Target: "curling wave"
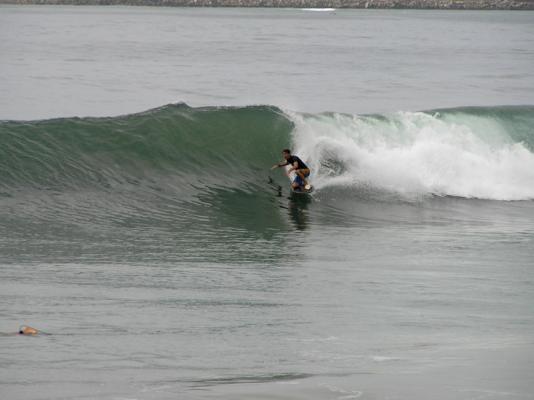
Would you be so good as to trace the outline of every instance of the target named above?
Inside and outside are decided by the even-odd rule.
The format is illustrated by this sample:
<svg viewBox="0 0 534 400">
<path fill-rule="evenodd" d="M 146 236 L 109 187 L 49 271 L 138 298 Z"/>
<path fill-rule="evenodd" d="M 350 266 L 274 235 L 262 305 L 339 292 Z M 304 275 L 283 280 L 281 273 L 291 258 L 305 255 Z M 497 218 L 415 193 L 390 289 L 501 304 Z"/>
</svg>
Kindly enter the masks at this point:
<svg viewBox="0 0 534 400">
<path fill-rule="evenodd" d="M 308 114 L 288 112 L 269 106 L 192 108 L 184 104 L 175 104 L 133 115 L 105 118 L 71 118 L 24 122 L 10 121 L 0 122 L 0 185 L 2 194 L 12 196 L 22 190 L 76 191 L 89 187 L 110 192 L 126 187 L 142 187 L 146 190 L 162 190 L 162 185 L 172 188 L 177 196 L 192 195 L 196 192 L 224 188 L 254 192 L 262 187 L 266 169 L 280 157 L 280 149 L 291 145 L 298 154 L 309 162 L 314 172 L 312 178 L 319 191 L 327 189 L 371 187 L 404 195 L 431 195 L 502 200 L 534 200 L 534 106 L 480 108 L 472 107 L 421 112 L 400 112 L 389 115 L 351 115 L 334 113 Z"/>
</svg>

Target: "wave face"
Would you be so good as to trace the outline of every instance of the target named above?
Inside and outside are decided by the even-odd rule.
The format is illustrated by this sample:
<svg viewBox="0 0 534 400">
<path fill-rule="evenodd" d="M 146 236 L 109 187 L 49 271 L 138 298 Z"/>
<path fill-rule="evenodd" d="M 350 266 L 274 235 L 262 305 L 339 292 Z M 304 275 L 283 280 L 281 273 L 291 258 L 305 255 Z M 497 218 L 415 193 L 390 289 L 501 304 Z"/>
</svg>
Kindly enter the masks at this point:
<svg viewBox="0 0 534 400">
<path fill-rule="evenodd" d="M 330 113 L 317 115 L 291 114 L 296 127 L 293 134 L 296 151 L 311 162 L 315 174 L 314 181 L 317 188 L 362 188 L 366 186 L 408 196 L 432 195 L 501 200 L 525 200 L 534 198 L 534 107 L 509 107 L 479 108 L 473 107 L 422 112 L 401 112 L 387 116 L 379 115 L 357 116 Z"/>
<path fill-rule="evenodd" d="M 109 118 L 71 118 L 29 122 L 0 122 L 0 156 L 1 190 L 4 196 L 13 196 L 24 190 L 75 191 L 90 187 L 109 192 L 124 189 L 150 191 L 172 190 L 174 196 L 191 199 L 200 192 L 220 188 L 243 190 L 250 193 L 263 189 L 268 167 L 280 158 L 280 149 L 292 144 L 296 153 L 308 161 L 314 171 L 312 178 L 319 192 L 350 188 L 352 193 L 371 188 L 408 196 L 431 195 L 502 200 L 534 200 L 534 107 L 463 108 L 422 112 L 401 112 L 390 115 L 370 115 L 358 116 L 332 113 L 314 114 L 285 113 L 274 107 L 261 106 L 238 108 L 191 108 L 184 104 L 176 104 L 132 115 Z"/>
<path fill-rule="evenodd" d="M 279 157 L 280 148 L 287 146 L 292 124 L 278 109 L 270 107 L 220 108 L 191 108 L 184 104 L 175 104 L 142 113 L 111 118 L 71 118 L 29 122 L 0 122 L 0 172 L 3 177 L 1 185 L 4 192 L 25 189 L 41 189 L 63 191 L 92 187 L 104 190 L 111 190 L 134 186 L 149 186 L 153 184 L 168 184 L 183 192 L 229 186 L 258 182 L 256 174 Z"/>
</svg>

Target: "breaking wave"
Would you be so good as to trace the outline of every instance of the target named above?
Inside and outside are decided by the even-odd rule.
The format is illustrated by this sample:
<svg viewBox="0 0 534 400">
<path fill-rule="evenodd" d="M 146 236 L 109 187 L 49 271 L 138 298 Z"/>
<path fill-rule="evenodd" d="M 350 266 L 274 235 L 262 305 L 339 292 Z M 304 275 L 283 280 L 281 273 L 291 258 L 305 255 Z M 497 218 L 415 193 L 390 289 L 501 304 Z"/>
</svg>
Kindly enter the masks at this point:
<svg viewBox="0 0 534 400">
<path fill-rule="evenodd" d="M 280 149 L 289 146 L 312 166 L 312 179 L 319 192 L 350 188 L 357 192 L 361 188 L 373 188 L 402 195 L 430 195 L 501 200 L 534 200 L 534 106 L 480 108 L 472 107 L 421 112 L 400 112 L 388 115 L 351 115 L 335 113 L 307 114 L 285 111 L 269 106 L 192 108 L 184 104 L 175 104 L 137 114 L 106 118 L 69 118 L 38 121 L 0 121 L 0 186 L 3 196 L 13 196 L 24 190 L 78 191 L 89 188 L 110 192 L 127 188 L 138 190 L 172 190 L 175 196 L 194 197 L 196 192 L 224 188 L 252 192 L 263 189 L 268 167 L 280 159 Z"/>
</svg>

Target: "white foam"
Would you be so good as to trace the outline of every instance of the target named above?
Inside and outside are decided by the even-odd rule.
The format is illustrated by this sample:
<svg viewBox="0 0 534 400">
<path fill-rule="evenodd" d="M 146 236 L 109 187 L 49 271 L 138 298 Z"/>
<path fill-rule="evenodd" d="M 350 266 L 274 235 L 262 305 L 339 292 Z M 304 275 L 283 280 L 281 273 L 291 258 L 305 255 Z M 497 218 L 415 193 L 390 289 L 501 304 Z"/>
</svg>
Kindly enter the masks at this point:
<svg viewBox="0 0 534 400">
<path fill-rule="evenodd" d="M 521 200 L 534 199 L 534 154 L 522 143 L 514 143 L 499 122 L 490 118 L 471 116 L 463 118 L 457 115 L 442 118 L 424 113 L 400 112 L 385 118 L 331 114 L 309 115 L 289 113 L 295 124 L 293 140 L 296 153 L 310 163 L 314 185 L 318 189 L 330 186 L 356 187 L 364 184 L 408 195 L 430 194 L 501 200 Z"/>
<path fill-rule="evenodd" d="M 300 10 L 304 11 L 321 12 L 331 12 L 337 10 L 334 8 L 303 8 Z"/>
<path fill-rule="evenodd" d="M 397 357 L 379 356 L 371 356 L 371 359 L 376 362 L 381 362 L 394 361 L 398 361 L 401 359 Z"/>
<path fill-rule="evenodd" d="M 337 386 L 326 384 L 320 384 L 319 386 L 323 387 L 332 392 L 337 394 L 341 394 L 337 397 L 337 400 L 344 400 L 355 399 L 360 398 L 363 394 L 363 392 L 358 390 L 350 390 L 342 388 Z"/>
</svg>

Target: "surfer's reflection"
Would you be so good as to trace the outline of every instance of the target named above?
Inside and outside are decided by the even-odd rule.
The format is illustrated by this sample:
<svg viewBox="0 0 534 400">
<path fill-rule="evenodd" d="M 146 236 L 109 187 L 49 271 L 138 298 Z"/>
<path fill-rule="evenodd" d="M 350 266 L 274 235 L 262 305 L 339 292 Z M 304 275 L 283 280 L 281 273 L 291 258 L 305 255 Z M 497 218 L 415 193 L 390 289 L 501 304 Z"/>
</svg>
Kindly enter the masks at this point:
<svg viewBox="0 0 534 400">
<path fill-rule="evenodd" d="M 304 230 L 308 227 L 309 221 L 308 206 L 311 202 L 311 197 L 306 195 L 292 193 L 290 190 L 288 201 L 287 209 L 290 217 L 297 230 Z M 269 177 L 269 184 L 276 194 L 277 197 L 283 198 L 284 194 L 281 186 L 275 183 L 271 177 Z M 286 205 L 280 205 L 280 207 L 285 209 Z"/>
<path fill-rule="evenodd" d="M 308 207 L 311 202 L 311 198 L 309 196 L 295 195 L 291 195 L 288 200 L 288 211 L 292 221 L 297 230 L 304 230 L 308 228 L 309 222 L 309 218 Z"/>
</svg>

